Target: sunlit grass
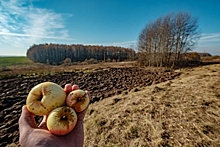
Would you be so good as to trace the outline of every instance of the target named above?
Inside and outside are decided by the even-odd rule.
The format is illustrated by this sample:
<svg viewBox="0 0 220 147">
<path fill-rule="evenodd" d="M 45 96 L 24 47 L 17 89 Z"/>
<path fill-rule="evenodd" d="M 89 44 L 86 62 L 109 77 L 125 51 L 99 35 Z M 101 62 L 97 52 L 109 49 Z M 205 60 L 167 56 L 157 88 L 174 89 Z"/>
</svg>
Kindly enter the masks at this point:
<svg viewBox="0 0 220 147">
<path fill-rule="evenodd" d="M 23 56 L 14 56 L 12 57 L 0 57 L 0 66 L 7 66 L 22 65 L 27 65 L 32 63 L 27 57 Z"/>
</svg>

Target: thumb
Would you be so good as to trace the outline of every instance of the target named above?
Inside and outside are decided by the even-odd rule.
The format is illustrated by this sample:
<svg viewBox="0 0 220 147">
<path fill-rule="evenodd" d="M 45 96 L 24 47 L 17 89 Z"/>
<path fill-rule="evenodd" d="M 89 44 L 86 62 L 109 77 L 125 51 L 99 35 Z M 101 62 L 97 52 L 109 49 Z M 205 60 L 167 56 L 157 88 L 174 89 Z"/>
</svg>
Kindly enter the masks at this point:
<svg viewBox="0 0 220 147">
<path fill-rule="evenodd" d="M 31 130 L 37 127 L 36 124 L 34 117 L 34 113 L 33 115 L 32 113 L 28 111 L 27 106 L 23 106 L 22 108 L 22 112 L 20 117 L 19 120 L 19 130 L 22 131 L 26 132 Z"/>
</svg>

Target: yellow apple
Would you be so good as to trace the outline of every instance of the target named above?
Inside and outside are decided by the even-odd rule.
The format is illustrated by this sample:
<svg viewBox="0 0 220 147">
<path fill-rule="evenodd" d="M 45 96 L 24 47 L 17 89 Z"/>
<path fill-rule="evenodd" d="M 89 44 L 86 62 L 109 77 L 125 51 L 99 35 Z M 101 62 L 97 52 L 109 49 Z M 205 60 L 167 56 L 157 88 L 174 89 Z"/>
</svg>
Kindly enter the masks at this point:
<svg viewBox="0 0 220 147">
<path fill-rule="evenodd" d="M 63 106 L 55 109 L 49 113 L 46 124 L 48 129 L 52 134 L 59 135 L 65 135 L 69 133 L 75 126 L 77 121 L 77 115 L 75 111 L 71 108 L 67 106 Z"/>
<path fill-rule="evenodd" d="M 66 94 L 62 87 L 55 83 L 51 82 L 45 82 L 41 83 L 32 88 L 28 95 L 26 102 L 27 107 L 30 112 L 36 115 L 41 116 L 47 115 L 54 109 L 61 106 L 65 105 L 66 95 Z"/>
<path fill-rule="evenodd" d="M 84 91 L 80 89 L 76 90 L 75 90 L 71 92 L 70 92 L 66 99 L 66 105 L 73 108 L 76 112 L 81 112 L 86 109 L 87 106 L 89 105 L 90 99 L 87 93 Z"/>
</svg>

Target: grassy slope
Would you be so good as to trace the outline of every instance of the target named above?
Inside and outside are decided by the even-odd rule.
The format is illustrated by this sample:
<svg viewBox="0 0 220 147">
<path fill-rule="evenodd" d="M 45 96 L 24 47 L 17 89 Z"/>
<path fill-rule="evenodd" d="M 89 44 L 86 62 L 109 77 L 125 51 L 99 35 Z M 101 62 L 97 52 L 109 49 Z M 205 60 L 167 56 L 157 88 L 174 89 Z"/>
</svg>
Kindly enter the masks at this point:
<svg viewBox="0 0 220 147">
<path fill-rule="evenodd" d="M 144 88 L 137 92 L 131 92 L 126 95 L 120 95 L 112 97 L 90 105 L 88 112 L 85 119 L 85 147 L 116 146 L 128 147 L 157 146 L 220 146 L 220 64 L 205 66 L 181 71 L 182 75 L 177 79 Z"/>
<path fill-rule="evenodd" d="M 27 65 L 31 63 L 31 61 L 27 58 L 23 56 L 18 56 L 16 57 L 0 57 L 0 67 L 3 66 L 7 66 L 22 65 L 26 65 L 27 63 Z"/>
</svg>

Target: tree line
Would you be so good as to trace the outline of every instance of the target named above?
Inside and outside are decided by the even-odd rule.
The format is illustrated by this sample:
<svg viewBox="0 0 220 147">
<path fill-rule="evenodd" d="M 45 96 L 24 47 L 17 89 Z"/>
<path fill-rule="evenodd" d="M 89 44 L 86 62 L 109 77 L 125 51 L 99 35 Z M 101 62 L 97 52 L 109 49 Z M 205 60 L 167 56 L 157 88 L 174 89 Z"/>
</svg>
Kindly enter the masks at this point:
<svg viewBox="0 0 220 147">
<path fill-rule="evenodd" d="M 186 53 L 192 50 L 195 46 L 200 36 L 200 32 L 198 29 L 198 19 L 193 17 L 188 13 L 180 12 L 176 14 L 172 13 L 158 18 L 156 21 L 148 23 L 145 27 L 141 32 L 138 39 L 138 64 L 146 66 L 168 66 L 172 67 L 176 65 L 183 64 L 186 58 Z"/>
<path fill-rule="evenodd" d="M 61 64 L 66 60 L 68 59 L 68 62 L 82 62 L 86 60 L 93 59 L 97 60 L 98 61 L 116 61 L 133 60 L 135 56 L 135 51 L 129 48 L 118 47 L 114 46 L 108 46 L 88 45 L 81 45 L 75 44 L 77 45 L 53 44 L 41 44 L 37 45 L 33 44 L 27 51 L 27 57 L 31 60 L 35 62 L 57 65 Z"/>
</svg>

